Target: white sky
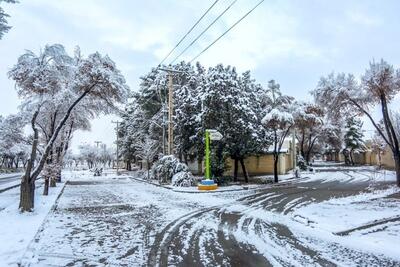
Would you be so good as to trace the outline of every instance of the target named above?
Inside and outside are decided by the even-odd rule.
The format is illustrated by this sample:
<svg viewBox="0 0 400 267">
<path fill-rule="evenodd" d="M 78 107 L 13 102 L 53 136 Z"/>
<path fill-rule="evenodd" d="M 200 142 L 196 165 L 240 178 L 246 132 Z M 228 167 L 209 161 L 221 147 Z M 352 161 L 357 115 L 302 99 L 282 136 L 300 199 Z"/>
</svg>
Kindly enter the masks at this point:
<svg viewBox="0 0 400 267">
<path fill-rule="evenodd" d="M 370 60 L 383 58 L 397 67 L 400 59 L 399 47 L 400 35 L 400 1 L 355 1 L 281 0 L 266 0 L 263 4 L 218 43 L 198 59 L 205 67 L 221 63 L 235 65 L 240 72 L 250 69 L 257 81 L 265 85 L 271 78 L 280 83 L 283 92 L 301 99 L 309 98 L 308 92 L 314 88 L 320 76 L 333 71 L 351 72 L 358 76 L 363 73 Z M 0 41 L 0 114 L 5 115 L 17 112 L 19 101 L 16 95 L 13 82 L 8 79 L 6 73 L 16 62 L 17 58 L 26 48 L 36 52 L 46 44 L 61 43 L 70 51 L 78 44 L 85 55 L 97 51 L 109 55 L 123 72 L 131 89 L 136 90 L 139 84 L 139 77 L 158 64 L 165 55 L 211 4 L 215 0 L 112 0 L 20 0 L 19 4 L 1 4 L 10 15 L 9 24 L 14 27 Z M 231 10 L 194 46 L 183 55 L 182 60 L 189 60 L 205 47 L 253 6 L 259 0 L 238 0 Z M 92 132 L 77 132 L 72 143 L 75 148 L 82 142 L 92 143 L 99 140 L 109 145 L 114 141 L 115 135 L 111 121 L 112 117 L 108 116 L 93 121 Z M 233 0 L 220 0 L 212 11 L 181 47 L 181 50 L 224 9 Z"/>
</svg>

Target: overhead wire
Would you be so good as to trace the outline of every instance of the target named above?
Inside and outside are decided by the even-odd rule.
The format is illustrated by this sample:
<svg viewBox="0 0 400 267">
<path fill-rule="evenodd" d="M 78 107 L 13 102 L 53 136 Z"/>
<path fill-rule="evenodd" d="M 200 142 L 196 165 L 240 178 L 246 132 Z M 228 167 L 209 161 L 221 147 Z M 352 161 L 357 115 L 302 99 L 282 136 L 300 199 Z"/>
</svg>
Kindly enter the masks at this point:
<svg viewBox="0 0 400 267">
<path fill-rule="evenodd" d="M 209 45 L 204 49 L 197 55 L 191 60 L 188 62 L 191 63 L 199 57 L 205 52 L 218 41 L 224 36 L 237 25 L 252 12 L 263 2 L 265 1 L 263 0 L 261 0 L 250 10 L 243 16 L 237 21 L 229 28 L 222 34 Z"/>
<path fill-rule="evenodd" d="M 188 62 L 191 63 L 199 57 L 217 42 L 231 30 L 236 26 L 245 18 L 257 8 L 265 0 L 261 0 L 251 9 L 243 16 L 230 27 L 222 34 L 209 45 L 205 48 L 191 60 Z M 170 64 L 174 62 L 185 52 L 217 21 L 238 1 L 234 0 L 216 19 L 208 25 L 206 29 L 201 32 L 178 56 L 173 59 Z M 204 17 L 215 5 L 219 0 L 216 0 L 206 11 L 200 18 L 183 37 L 178 43 L 168 54 L 161 62 L 158 66 L 159 67 L 180 44 L 187 36 L 198 24 Z M 142 104 L 147 104 L 157 92 L 157 91 L 150 95 L 150 97 Z"/>
<path fill-rule="evenodd" d="M 212 8 L 216 5 L 219 0 L 217 0 L 213 2 L 213 3 L 203 14 L 189 30 L 179 41 L 169 52 L 160 63 L 158 66 L 160 66 L 172 53 L 192 31 L 200 22 Z"/>
<path fill-rule="evenodd" d="M 170 66 L 172 64 L 181 56 L 206 32 L 207 32 L 210 27 L 214 24 L 237 2 L 237 0 L 234 0 L 222 13 L 218 16 L 202 31 L 187 47 L 177 56 L 170 62 Z"/>
</svg>

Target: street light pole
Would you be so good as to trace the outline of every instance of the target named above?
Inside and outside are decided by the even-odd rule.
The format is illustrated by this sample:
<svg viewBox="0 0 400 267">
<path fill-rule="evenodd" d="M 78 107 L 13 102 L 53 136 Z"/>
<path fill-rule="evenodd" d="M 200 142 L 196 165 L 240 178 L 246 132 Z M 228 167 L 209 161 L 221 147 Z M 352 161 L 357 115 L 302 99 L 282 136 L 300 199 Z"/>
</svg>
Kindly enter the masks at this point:
<svg viewBox="0 0 400 267">
<path fill-rule="evenodd" d="M 117 171 L 117 175 L 119 175 L 119 123 L 121 122 L 117 121 L 113 121 L 111 122 L 116 124 L 116 135 L 117 133 L 116 143 L 117 147 L 116 154 L 117 168 L 116 166 Z"/>
</svg>

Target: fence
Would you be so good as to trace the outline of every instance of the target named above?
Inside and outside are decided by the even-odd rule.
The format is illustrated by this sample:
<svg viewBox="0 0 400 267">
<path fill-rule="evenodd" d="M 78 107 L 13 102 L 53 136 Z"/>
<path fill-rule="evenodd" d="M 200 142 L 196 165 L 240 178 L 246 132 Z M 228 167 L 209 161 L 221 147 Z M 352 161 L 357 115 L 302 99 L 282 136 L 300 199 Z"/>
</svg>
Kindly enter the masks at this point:
<svg viewBox="0 0 400 267">
<path fill-rule="evenodd" d="M 244 161 L 247 173 L 251 176 L 260 175 L 266 175 L 273 174 L 274 170 L 274 163 L 273 154 L 265 154 L 261 155 L 246 157 Z M 290 153 L 279 153 L 278 170 L 278 174 L 286 174 L 289 170 L 293 169 L 293 161 Z M 200 175 L 202 172 L 201 168 L 205 168 L 203 164 L 199 164 L 196 160 L 196 162 L 189 162 L 188 165 L 189 168 L 192 173 Z M 234 160 L 229 157 L 226 161 L 227 170 L 225 171 L 224 175 L 229 176 L 233 176 L 234 172 Z M 238 169 L 238 176 L 243 176 L 243 172 L 240 163 Z"/>
<path fill-rule="evenodd" d="M 379 165 L 379 161 L 380 162 L 382 167 L 389 169 L 394 169 L 395 165 L 393 157 L 393 153 L 387 146 L 385 150 L 381 152 L 380 159 L 377 152 L 369 150 L 362 152 L 353 153 L 353 159 L 355 163 L 355 164 L 362 165 Z M 325 158 L 329 161 L 340 161 L 344 162 L 345 161 L 343 153 L 331 153 Z"/>
</svg>

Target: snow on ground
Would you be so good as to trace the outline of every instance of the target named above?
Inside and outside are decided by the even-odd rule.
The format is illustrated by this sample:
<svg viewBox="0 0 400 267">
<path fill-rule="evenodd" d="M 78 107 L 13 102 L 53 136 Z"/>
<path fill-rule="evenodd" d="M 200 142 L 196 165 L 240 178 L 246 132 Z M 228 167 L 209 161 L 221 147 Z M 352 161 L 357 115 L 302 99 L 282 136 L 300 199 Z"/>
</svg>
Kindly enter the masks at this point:
<svg viewBox="0 0 400 267">
<path fill-rule="evenodd" d="M 335 237 L 336 242 L 340 242 L 348 246 L 366 250 L 387 255 L 393 258 L 400 259 L 396 248 L 400 235 L 400 189 L 395 185 L 396 177 L 394 172 L 385 170 L 372 172 L 368 170 L 363 172 L 358 171 L 327 173 L 318 173 L 310 177 L 306 182 L 320 180 L 326 183 L 335 180 L 345 183 L 355 184 L 370 181 L 370 186 L 360 193 L 355 195 L 344 197 L 335 197 L 328 200 L 317 203 L 312 203 L 300 207 L 291 213 L 292 218 L 302 218 L 311 228 L 320 230 L 320 236 L 325 236 L 343 231 L 355 229 L 342 237 Z M 357 230 L 358 227 L 362 227 L 379 220 L 383 221 L 383 223 L 373 227 L 366 227 L 366 229 Z M 393 218 L 399 218 L 394 222 L 389 221 Z M 377 184 L 382 185 L 375 188 Z M 388 223 L 384 223 L 387 219 Z"/>
<path fill-rule="evenodd" d="M 22 173 L 9 173 L 7 174 L 0 174 L 0 192 L 14 186 L 18 185 L 20 182 L 20 177 L 24 174 Z"/>
<path fill-rule="evenodd" d="M 135 179 L 127 175 L 116 176 L 113 171 L 105 171 L 103 176 L 95 177 L 88 171 L 62 172 L 69 180 L 55 210 L 46 218 L 42 229 L 30 245 L 24 259 L 33 266 L 55 265 L 59 266 L 94 265 L 121 265 L 134 266 L 160 262 L 176 265 L 197 261 L 205 265 L 214 266 L 239 265 L 249 261 L 263 265 L 266 261 L 275 265 L 314 266 L 335 264 L 341 266 L 397 264 L 400 259 L 396 250 L 400 231 L 400 220 L 384 221 L 373 226 L 363 227 L 372 221 L 400 216 L 399 200 L 400 192 L 394 184 L 394 172 L 373 172 L 368 169 L 356 168 L 350 171 L 308 173 L 298 180 L 288 176 L 284 183 L 273 188 L 269 185 L 255 185 L 251 190 L 221 191 L 210 194 L 194 194 L 190 192 L 179 192 Z M 3 206 L 12 205 L 13 195 L 7 191 L 0 202 Z M 13 256 L 2 252 L 0 261 L 8 256 L 7 262 L 11 262 L 22 255 Z M 17 213 L 8 221 L 18 221 L 25 216 Z M 352 230 L 343 236 L 335 233 L 347 230 Z"/>
<path fill-rule="evenodd" d="M 347 167 L 346 169 L 336 168 L 336 167 L 332 169 L 331 167 L 327 170 L 321 169 L 316 172 L 306 172 L 302 173 L 302 177 L 307 177 L 307 181 L 313 181 L 320 180 L 326 183 L 330 182 L 334 182 L 338 181 L 342 183 L 346 183 L 357 182 L 355 183 L 364 182 L 369 182 L 373 183 L 378 182 L 394 182 L 396 179 L 393 171 L 385 170 L 378 170 L 370 166 L 363 167 L 359 166 L 357 167 Z"/>
<path fill-rule="evenodd" d="M 17 173 L 7 173 L 3 174 L 5 173 L 0 174 L 0 179 L 5 178 L 7 178 L 16 176 L 20 176 L 24 173 L 20 172 L 15 172 Z"/>
<path fill-rule="evenodd" d="M 50 188 L 48 196 L 41 196 L 41 187 L 37 188 L 37 193 L 35 196 L 35 208 L 33 213 L 20 213 L 18 209 L 19 201 L 19 188 L 15 188 L 4 192 L 0 194 L 0 234 L 1 238 L 0 247 L 0 262 L 4 264 L 16 265 L 25 253 L 26 249 L 34 237 L 56 199 L 63 187 L 63 184 L 58 184 L 57 188 Z"/>
<path fill-rule="evenodd" d="M 162 184 L 161 187 L 168 188 L 176 192 L 189 193 L 214 193 L 234 191 L 249 190 L 260 190 L 264 188 L 269 188 L 271 185 L 274 179 L 273 175 L 264 175 L 260 176 L 253 176 L 249 178 L 250 184 L 241 183 L 243 184 L 237 183 L 232 183 L 228 185 L 219 186 L 217 189 L 209 191 L 203 190 L 198 189 L 197 185 L 193 186 L 184 187 L 178 186 L 174 186 L 170 184 Z M 144 173 L 141 177 L 137 177 L 137 172 L 127 172 L 126 175 L 133 175 L 135 180 L 141 181 L 159 186 L 160 186 L 158 180 L 150 180 L 143 178 Z M 287 174 L 279 175 L 279 182 L 283 183 L 294 179 L 294 176 L 292 172 L 290 172 Z M 203 178 L 199 176 L 196 176 L 196 178 L 199 182 Z"/>
<path fill-rule="evenodd" d="M 44 228 L 34 246 L 37 253 L 31 260 L 32 264 L 85 265 L 100 263 L 107 265 L 126 265 L 135 266 L 145 264 L 148 258 L 149 248 L 153 242 L 155 234 L 173 221 L 191 212 L 204 208 L 228 205 L 237 198 L 247 195 L 247 191 L 233 194 L 223 193 L 216 195 L 202 194 L 180 193 L 161 187 L 157 187 L 144 182 L 139 182 L 128 177 L 111 175 L 96 177 L 87 172 L 73 172 L 69 177 L 69 181 L 54 213 L 46 222 Z M 208 224 L 204 220 L 201 224 Z"/>
<path fill-rule="evenodd" d="M 394 199 L 387 196 L 400 192 L 399 188 L 394 186 L 384 190 L 375 190 L 348 197 L 340 198 L 335 198 L 319 203 L 313 203 L 299 208 L 291 215 L 296 216 L 301 216 L 313 222 L 314 226 L 330 232 L 338 232 L 362 225 L 372 221 L 384 218 L 388 218 L 400 215 L 399 199 Z"/>
</svg>

